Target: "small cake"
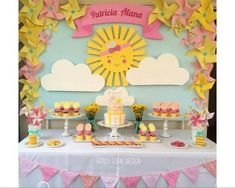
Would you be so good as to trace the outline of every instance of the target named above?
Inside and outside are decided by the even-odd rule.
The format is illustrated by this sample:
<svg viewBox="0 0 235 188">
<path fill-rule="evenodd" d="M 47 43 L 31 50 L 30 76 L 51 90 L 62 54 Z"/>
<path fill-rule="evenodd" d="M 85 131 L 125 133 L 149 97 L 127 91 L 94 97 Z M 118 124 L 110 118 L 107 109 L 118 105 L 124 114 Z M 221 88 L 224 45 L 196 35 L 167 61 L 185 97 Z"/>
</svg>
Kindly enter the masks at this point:
<svg viewBox="0 0 235 188">
<path fill-rule="evenodd" d="M 161 102 L 160 104 L 161 112 L 160 116 L 163 117 L 167 117 L 168 113 L 168 104 L 165 102 Z"/>
<path fill-rule="evenodd" d="M 153 107 L 153 115 L 158 116 L 160 116 L 161 112 L 161 107 L 159 102 L 154 102 Z"/>
<path fill-rule="evenodd" d="M 37 145 L 37 135 L 36 134 L 32 134 L 28 136 L 28 145 Z"/>
<path fill-rule="evenodd" d="M 61 142 L 60 141 L 55 139 L 52 139 L 48 141 L 47 144 L 49 146 L 57 146 L 61 144 Z"/>
<path fill-rule="evenodd" d="M 69 103 L 65 102 L 64 105 L 63 113 L 63 117 L 69 117 L 70 115 L 70 107 Z"/>
<path fill-rule="evenodd" d="M 147 141 L 147 133 L 148 135 L 147 130 L 147 128 L 142 122 L 139 126 L 140 130 L 139 131 L 139 139 L 142 141 Z"/>
<path fill-rule="evenodd" d="M 126 116 L 124 112 L 123 111 L 123 107 L 122 100 L 114 95 L 111 95 L 109 99 L 108 104 L 107 111 L 109 112 L 104 113 L 104 120 L 106 125 L 121 125 L 125 123 L 125 118 Z"/>
<path fill-rule="evenodd" d="M 149 123 L 148 125 L 149 133 L 149 140 L 152 141 L 156 141 L 157 136 L 156 129 L 153 123 Z"/>
<path fill-rule="evenodd" d="M 74 101 L 70 101 L 68 102 L 69 104 L 69 110 L 70 116 L 73 116 L 74 114 L 73 115 L 74 111 L 74 106 L 73 108 Z"/>
<path fill-rule="evenodd" d="M 92 133 L 91 128 L 92 130 L 92 125 L 89 123 L 88 122 L 85 126 L 85 133 L 84 131 L 85 138 L 87 141 L 91 141 L 92 139 Z"/>
<path fill-rule="evenodd" d="M 169 116 L 171 117 L 175 117 L 179 116 L 179 104 L 175 102 L 172 102 L 169 107 Z"/>
<path fill-rule="evenodd" d="M 83 133 L 84 125 L 85 124 L 79 123 L 76 128 L 76 132 L 77 131 L 75 136 L 76 140 L 81 141 L 83 140 L 84 136 L 84 131 Z"/>
<path fill-rule="evenodd" d="M 205 146 L 205 139 L 203 133 L 204 132 L 201 132 L 197 134 L 196 137 L 196 146 L 203 147 Z"/>
<path fill-rule="evenodd" d="M 59 102 L 55 102 L 54 105 L 54 115 L 57 116 L 62 116 L 62 111 L 60 105 L 60 103 Z"/>
<path fill-rule="evenodd" d="M 73 102 L 73 115 L 76 116 L 80 115 L 80 103 L 79 102 L 75 102 L 74 104 Z"/>
</svg>

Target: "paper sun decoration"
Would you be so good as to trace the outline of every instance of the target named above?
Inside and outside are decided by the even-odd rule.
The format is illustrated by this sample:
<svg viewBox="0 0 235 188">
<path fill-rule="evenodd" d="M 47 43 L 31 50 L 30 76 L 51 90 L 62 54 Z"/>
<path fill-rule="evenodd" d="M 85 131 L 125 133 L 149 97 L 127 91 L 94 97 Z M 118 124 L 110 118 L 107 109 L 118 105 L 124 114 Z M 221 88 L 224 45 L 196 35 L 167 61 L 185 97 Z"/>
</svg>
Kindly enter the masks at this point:
<svg viewBox="0 0 235 188">
<path fill-rule="evenodd" d="M 129 69 L 133 67 L 135 68 L 138 67 L 140 61 L 144 58 L 145 54 L 145 50 L 141 48 L 143 48 L 146 44 L 144 40 L 139 35 L 135 34 L 136 30 L 133 28 L 128 28 L 116 24 L 112 26 L 105 28 L 100 28 L 96 31 L 96 35 L 88 42 L 88 52 L 92 57 L 87 57 L 87 63 L 91 69 L 93 73 L 102 75 L 106 82 L 106 86 L 127 86 L 128 84 L 126 78 L 126 74 Z"/>
</svg>

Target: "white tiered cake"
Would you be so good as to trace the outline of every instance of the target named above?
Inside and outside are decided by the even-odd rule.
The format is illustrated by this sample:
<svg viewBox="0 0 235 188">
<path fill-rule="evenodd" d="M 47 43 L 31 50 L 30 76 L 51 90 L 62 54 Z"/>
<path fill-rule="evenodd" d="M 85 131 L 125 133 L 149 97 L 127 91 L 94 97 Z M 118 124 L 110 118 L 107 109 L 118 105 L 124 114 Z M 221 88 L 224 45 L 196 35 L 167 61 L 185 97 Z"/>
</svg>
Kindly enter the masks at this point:
<svg viewBox="0 0 235 188">
<path fill-rule="evenodd" d="M 106 125 L 123 125 L 125 123 L 125 119 L 126 115 L 123 111 L 123 107 L 122 100 L 114 95 L 110 97 L 108 106 L 107 108 L 108 112 L 104 113 L 104 120 Z"/>
</svg>

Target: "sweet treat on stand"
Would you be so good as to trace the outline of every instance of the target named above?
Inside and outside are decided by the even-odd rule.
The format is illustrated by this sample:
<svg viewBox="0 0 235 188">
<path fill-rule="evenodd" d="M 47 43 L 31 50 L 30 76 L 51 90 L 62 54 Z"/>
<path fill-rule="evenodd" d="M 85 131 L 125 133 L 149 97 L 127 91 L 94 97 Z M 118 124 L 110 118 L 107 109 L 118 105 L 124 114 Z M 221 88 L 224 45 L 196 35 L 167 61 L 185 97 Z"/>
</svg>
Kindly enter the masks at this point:
<svg viewBox="0 0 235 188">
<path fill-rule="evenodd" d="M 73 105 L 73 115 L 76 116 L 80 115 L 80 103 L 78 102 L 74 102 L 76 103 L 73 103 L 72 107 Z"/>
<path fill-rule="evenodd" d="M 59 102 L 55 102 L 54 105 L 54 116 L 63 117 L 69 117 L 76 116 L 80 115 L 80 103 L 78 102 L 70 101 L 68 102 L 63 101 Z"/>
<path fill-rule="evenodd" d="M 156 129 L 153 123 L 149 123 L 148 125 L 149 133 L 149 140 L 152 141 L 156 141 L 157 136 Z"/>
<path fill-rule="evenodd" d="M 140 130 L 139 131 L 139 139 L 142 141 L 147 141 L 147 138 L 148 134 L 147 127 L 143 124 L 145 123 L 141 123 L 139 126 Z"/>
<path fill-rule="evenodd" d="M 37 139 L 37 135 L 36 134 L 32 134 L 28 136 L 28 145 L 37 145 L 38 144 Z"/>
<path fill-rule="evenodd" d="M 196 136 L 196 146 L 203 147 L 206 145 L 205 142 L 205 136 L 204 138 L 203 132 L 198 132 L 198 134 Z"/>
<path fill-rule="evenodd" d="M 171 117 L 175 117 L 179 116 L 179 104 L 175 102 L 172 102 L 169 106 L 168 116 L 169 115 Z"/>
<path fill-rule="evenodd" d="M 123 107 L 122 100 L 114 95 L 111 95 L 108 102 L 107 112 L 105 113 L 104 114 L 104 118 L 105 124 L 110 125 L 121 125 L 125 123 L 125 119 L 126 115 L 123 111 Z"/>
<path fill-rule="evenodd" d="M 84 139 L 84 130 L 83 132 L 84 128 L 84 124 L 80 123 L 79 123 L 76 128 L 76 132 L 77 130 L 75 137 L 76 140 L 81 141 Z"/>
<path fill-rule="evenodd" d="M 62 112 L 61 107 L 59 102 L 55 102 L 54 105 L 54 115 L 57 116 L 61 116 L 62 114 Z"/>
<path fill-rule="evenodd" d="M 174 102 L 154 102 L 153 105 L 153 109 L 152 113 L 154 116 L 163 117 L 177 117 L 179 116 L 180 108 L 178 103 Z"/>
<path fill-rule="evenodd" d="M 85 129 L 84 134 L 85 138 L 87 141 L 91 141 L 92 139 L 92 133 L 91 128 L 92 130 L 92 125 L 89 123 L 88 122 L 85 126 Z"/>
</svg>

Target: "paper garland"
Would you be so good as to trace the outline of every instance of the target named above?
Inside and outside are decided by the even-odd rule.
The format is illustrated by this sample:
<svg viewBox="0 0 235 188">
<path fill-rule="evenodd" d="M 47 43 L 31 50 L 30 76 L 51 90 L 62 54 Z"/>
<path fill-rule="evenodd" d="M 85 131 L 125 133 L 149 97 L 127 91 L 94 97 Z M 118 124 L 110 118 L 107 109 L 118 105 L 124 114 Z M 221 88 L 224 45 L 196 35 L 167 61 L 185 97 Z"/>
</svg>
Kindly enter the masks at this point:
<svg viewBox="0 0 235 188">
<path fill-rule="evenodd" d="M 154 0 L 155 8 L 149 16 L 148 21 L 149 24 L 153 24 L 158 20 L 170 27 L 178 34 L 180 32 L 186 30 L 186 38 L 184 38 L 182 42 L 188 46 L 192 46 L 195 48 L 188 52 L 188 55 L 196 56 L 202 69 L 206 69 L 207 65 L 216 62 L 215 49 L 216 47 L 214 42 L 215 36 L 215 26 L 214 21 L 216 17 L 211 0 L 200 0 L 200 3 L 193 6 L 189 5 L 186 0 L 177 0 L 176 3 L 168 4 L 161 0 Z M 35 1 L 29 0 L 21 0 L 23 7 L 20 11 L 19 18 L 20 16 L 20 21 L 23 25 L 20 29 L 20 40 L 24 45 L 20 50 L 19 54 L 20 56 L 20 60 L 28 60 L 33 65 L 41 64 L 39 57 L 46 48 L 50 35 L 46 35 L 45 31 L 48 30 L 52 32 L 56 31 L 57 21 L 65 18 L 68 25 L 74 29 L 74 22 L 76 22 L 76 18 L 78 18 L 85 15 L 87 7 L 80 8 L 80 7 L 75 0 L 71 0 L 65 5 L 59 5 L 58 0 L 39 0 Z M 24 96 L 22 100 L 23 104 L 27 104 L 32 105 L 33 103 L 40 94 L 33 95 L 25 90 L 20 92 L 22 92 Z M 199 95 L 199 97 L 203 99 L 204 95 L 197 91 L 197 87 L 193 87 Z M 20 74 L 20 76 L 24 75 L 33 84 L 34 79 L 23 74 Z M 211 82 L 209 89 L 213 87 L 214 82 Z M 209 78 L 208 74 L 205 71 L 205 77 Z M 194 84 L 197 84 L 195 77 L 194 78 Z"/>
<path fill-rule="evenodd" d="M 200 167 L 203 167 L 208 170 L 209 173 L 215 177 L 216 177 L 216 160 L 211 161 L 201 164 L 194 166 L 187 167 L 170 171 L 163 172 L 159 172 L 148 175 L 136 176 L 123 176 L 119 177 L 113 176 L 98 176 L 90 175 L 85 173 L 81 173 L 64 169 L 59 169 L 48 165 L 42 164 L 36 162 L 20 156 L 20 171 L 23 176 L 29 175 L 33 170 L 39 166 L 42 176 L 43 181 L 49 182 L 52 177 L 59 173 L 61 177 L 63 184 L 65 188 L 69 187 L 69 185 L 79 177 L 82 179 L 85 188 L 91 188 L 100 177 L 106 188 L 113 188 L 118 184 L 119 179 L 129 188 L 135 188 L 141 178 L 145 182 L 148 188 L 152 188 L 157 186 L 157 183 L 161 175 L 171 188 L 176 188 L 177 180 L 180 174 L 183 173 L 188 177 L 190 181 L 194 184 L 196 183 L 200 172 Z"/>
</svg>

